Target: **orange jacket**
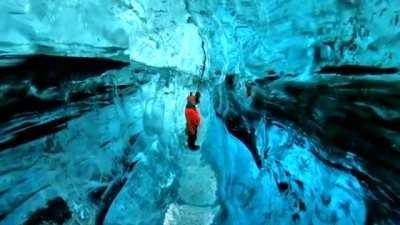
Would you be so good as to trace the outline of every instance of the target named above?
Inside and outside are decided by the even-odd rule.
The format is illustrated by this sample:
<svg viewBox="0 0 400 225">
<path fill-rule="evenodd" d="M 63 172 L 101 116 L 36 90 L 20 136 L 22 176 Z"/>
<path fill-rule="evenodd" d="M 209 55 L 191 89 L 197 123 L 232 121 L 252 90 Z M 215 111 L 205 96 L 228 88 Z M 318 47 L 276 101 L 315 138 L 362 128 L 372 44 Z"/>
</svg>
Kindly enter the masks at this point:
<svg viewBox="0 0 400 225">
<path fill-rule="evenodd" d="M 194 106 L 192 107 L 186 107 L 185 111 L 185 115 L 187 123 L 187 129 L 190 134 L 195 135 L 197 130 L 197 128 L 200 124 L 201 120 L 200 115 Z"/>
</svg>

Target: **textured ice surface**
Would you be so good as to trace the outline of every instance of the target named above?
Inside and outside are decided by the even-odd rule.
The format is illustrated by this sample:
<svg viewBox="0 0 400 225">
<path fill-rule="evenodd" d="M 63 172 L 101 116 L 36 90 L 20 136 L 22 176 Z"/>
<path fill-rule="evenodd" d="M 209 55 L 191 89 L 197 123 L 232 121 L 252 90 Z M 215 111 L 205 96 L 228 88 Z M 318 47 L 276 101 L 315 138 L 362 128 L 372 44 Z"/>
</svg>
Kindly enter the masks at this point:
<svg viewBox="0 0 400 225">
<path fill-rule="evenodd" d="M 306 1 L 188 0 L 113 0 L 95 1 L 5 0 L 0 3 L 0 67 L 7 68 L 26 59 L 19 55 L 36 54 L 89 57 L 78 59 L 88 65 L 89 72 L 76 67 L 67 73 L 61 73 L 54 63 L 36 64 L 47 69 L 16 74 L 0 74 L 0 108 L 8 114 L 0 119 L 0 225 L 22 224 L 41 212 L 55 199 L 63 198 L 72 214 L 56 211 L 40 217 L 43 223 L 57 223 L 57 218 L 65 219 L 67 224 L 140 224 L 187 225 L 298 224 L 310 225 L 357 224 L 399 224 L 398 139 L 398 74 L 372 78 L 363 73 L 344 72 L 342 76 L 328 74 L 325 80 L 313 73 L 327 65 L 336 66 L 350 64 L 380 67 L 399 67 L 399 2 L 384 0 L 363 1 L 351 0 Z M 185 124 L 183 111 L 188 92 L 196 89 L 203 70 L 204 81 L 199 86 L 203 95 L 199 106 L 203 119 L 198 141 L 202 146 L 199 152 L 187 151 L 185 144 Z M 131 63 L 123 68 L 110 66 L 106 72 L 97 69 L 107 63 L 93 64 L 93 57 L 118 60 Z M 239 84 L 228 90 L 224 86 L 224 77 L 233 72 Z M 354 128 L 342 122 L 336 130 L 335 116 L 348 122 L 357 121 Z M 256 168 L 255 159 L 261 160 L 262 168 Z M 343 132 L 340 140 L 335 139 L 338 130 Z M 291 86 L 291 78 L 297 84 Z"/>
<path fill-rule="evenodd" d="M 132 1 L 125 0 L 121 1 L 108 0 L 102 1 L 69 1 L 57 2 L 46 0 L 9 0 L 0 2 L 0 30 L 2 34 L 0 38 L 1 52 L 11 54 L 46 53 L 80 56 L 104 56 L 122 59 L 130 59 L 150 65 L 164 67 L 176 67 L 185 72 L 198 73 L 203 59 L 202 43 L 197 27 L 186 22 L 189 16 L 182 1 L 150 1 L 146 0 Z"/>
<path fill-rule="evenodd" d="M 2 195 L 3 211 L 8 214 L 1 224 L 18 224 L 25 220 L 35 208 L 41 207 L 47 199 L 61 195 L 67 202 L 73 214 L 72 223 L 94 224 L 100 206 L 89 200 L 88 193 L 105 184 L 110 189 L 113 183 L 123 180 L 124 184 L 106 212 L 104 224 L 246 224 L 263 224 L 267 223 L 282 224 L 364 224 L 366 210 L 362 189 L 354 177 L 326 166 L 312 155 L 306 138 L 302 146 L 293 142 L 296 137 L 291 130 L 274 125 L 270 127 L 261 121 L 257 129 L 258 143 L 268 145 L 269 151 L 264 170 L 258 171 L 246 147 L 226 130 L 223 124 L 214 114 L 210 94 L 204 91 L 200 107 L 203 118 L 199 139 L 202 149 L 197 152 L 191 152 L 185 148 L 183 109 L 186 102 L 185 96 L 189 90 L 179 85 L 185 78 L 164 77 L 159 74 L 147 74 L 153 78 L 133 94 L 116 99 L 113 105 L 97 109 L 69 123 L 68 128 L 56 134 L 1 153 L 1 157 L 7 160 L 7 164 L 2 164 L 4 191 Z M 124 169 L 124 163 L 137 161 L 132 171 Z M 14 200 L 18 196 L 29 196 L 19 202 Z M 16 191 L 5 191 L 9 188 Z"/>
<path fill-rule="evenodd" d="M 364 224 L 366 210 L 363 200 L 362 189 L 357 180 L 352 176 L 330 168 L 326 166 L 313 156 L 310 151 L 310 143 L 289 129 L 282 128 L 278 125 L 267 126 L 262 121 L 257 130 L 259 143 L 269 140 L 265 147 L 269 149 L 268 157 L 264 162 L 266 167 L 260 171 L 256 168 L 250 154 L 242 143 L 228 133 L 220 121 L 213 121 L 213 128 L 209 129 L 210 135 L 216 130 L 222 137 L 216 139 L 208 139 L 203 144 L 203 150 L 216 169 L 218 175 L 219 195 L 223 203 L 223 215 L 220 219 L 219 224 L 343 224 Z M 303 139 L 303 144 L 297 144 L 293 141 L 298 138 Z M 245 170 L 239 168 L 251 168 Z M 340 206 L 346 205 L 345 209 Z"/>
<path fill-rule="evenodd" d="M 243 76 L 263 75 L 267 71 L 271 69 L 288 73 L 301 73 L 311 71 L 325 64 L 357 64 L 398 66 L 399 53 L 394 49 L 400 48 L 399 43 L 400 22 L 399 18 L 400 8 L 399 2 L 386 0 L 367 1 L 355 0 L 330 0 L 321 2 L 316 0 L 300 1 L 295 0 L 283 1 L 261 1 L 239 0 L 230 1 L 222 0 L 197 0 L 188 2 L 190 12 L 206 38 L 209 50 L 210 65 L 213 70 L 239 73 Z"/>
</svg>

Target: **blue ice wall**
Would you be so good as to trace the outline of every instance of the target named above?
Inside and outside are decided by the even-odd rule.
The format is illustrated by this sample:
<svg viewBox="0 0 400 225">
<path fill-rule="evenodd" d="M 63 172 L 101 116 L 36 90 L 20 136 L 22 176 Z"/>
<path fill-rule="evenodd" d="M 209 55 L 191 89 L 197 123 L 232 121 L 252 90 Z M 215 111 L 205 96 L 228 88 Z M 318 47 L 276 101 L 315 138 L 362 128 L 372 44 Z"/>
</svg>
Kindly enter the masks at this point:
<svg viewBox="0 0 400 225">
<path fill-rule="evenodd" d="M 135 224 L 200 225 L 312 224 L 316 225 L 351 224 L 398 224 L 400 212 L 399 154 L 399 111 L 398 91 L 400 82 L 398 75 L 400 4 L 393 1 L 366 1 L 346 0 L 312 1 L 184 0 L 90 1 L 5 0 L 0 3 L 0 179 L 0 225 L 79 224 L 131 225 Z M 198 90 L 202 93 L 199 109 L 202 119 L 197 142 L 201 147 L 199 151 L 190 151 L 186 145 L 184 110 L 188 93 Z"/>
<path fill-rule="evenodd" d="M 364 224 L 366 210 L 363 199 L 363 189 L 353 176 L 328 167 L 311 154 L 311 142 L 302 136 L 302 145 L 294 144 L 298 132 L 275 125 L 269 126 L 263 120 L 258 124 L 257 135 L 258 143 L 269 150 L 263 170 L 257 168 L 249 152 L 241 142 L 229 133 L 222 122 L 215 116 L 209 92 L 204 92 L 200 107 L 203 119 L 199 140 L 202 147 L 200 152 L 191 152 L 185 147 L 184 122 L 182 111 L 186 101 L 183 97 L 189 90 L 181 86 L 182 79 L 177 76 L 162 78 L 159 73 L 146 74 L 152 78 L 132 94 L 121 97 L 116 96 L 112 105 L 96 109 L 68 123 L 68 127 L 62 131 L 0 153 L 6 163 L 2 164 L 4 191 L 2 198 L 2 212 L 7 213 L 1 224 L 22 224 L 35 209 L 43 207 L 49 199 L 60 196 L 67 201 L 72 213 L 72 222 L 92 224 L 96 222 L 96 217 L 106 200 L 96 200 L 93 196 L 97 189 L 106 188 L 105 195 L 113 190 L 119 183 L 123 184 L 102 219 L 104 224 L 213 224 L 263 224 L 267 223 L 282 224 L 332 224 Z M 168 88 L 163 79 L 171 80 Z M 126 168 L 133 163 L 133 170 Z"/>
<path fill-rule="evenodd" d="M 399 47 L 397 35 L 399 31 L 398 21 L 399 3 L 391 1 L 369 1 L 331 0 L 322 2 L 313 0 L 305 1 L 230 1 L 200 0 L 198 1 L 188 1 L 188 9 L 201 31 L 202 36 L 206 38 L 206 42 L 210 50 L 210 65 L 214 71 L 236 72 L 244 76 L 263 75 L 266 71 L 273 70 L 286 73 L 304 73 L 316 70 L 321 66 L 332 64 L 362 64 L 380 66 L 398 66 L 398 56 L 395 50 Z"/>
</svg>

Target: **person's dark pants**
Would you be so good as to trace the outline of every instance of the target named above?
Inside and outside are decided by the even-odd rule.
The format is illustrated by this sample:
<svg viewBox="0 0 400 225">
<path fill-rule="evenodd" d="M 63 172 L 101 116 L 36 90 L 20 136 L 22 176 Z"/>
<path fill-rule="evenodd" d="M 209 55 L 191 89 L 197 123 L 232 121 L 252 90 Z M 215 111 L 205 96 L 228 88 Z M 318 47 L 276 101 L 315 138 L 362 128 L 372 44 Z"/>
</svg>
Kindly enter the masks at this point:
<svg viewBox="0 0 400 225">
<path fill-rule="evenodd" d="M 195 145 L 196 147 L 195 143 L 197 139 L 197 129 L 194 134 L 193 134 L 188 131 L 187 132 L 188 138 L 187 140 L 188 146 L 191 150 L 192 149 L 196 148 Z"/>
</svg>

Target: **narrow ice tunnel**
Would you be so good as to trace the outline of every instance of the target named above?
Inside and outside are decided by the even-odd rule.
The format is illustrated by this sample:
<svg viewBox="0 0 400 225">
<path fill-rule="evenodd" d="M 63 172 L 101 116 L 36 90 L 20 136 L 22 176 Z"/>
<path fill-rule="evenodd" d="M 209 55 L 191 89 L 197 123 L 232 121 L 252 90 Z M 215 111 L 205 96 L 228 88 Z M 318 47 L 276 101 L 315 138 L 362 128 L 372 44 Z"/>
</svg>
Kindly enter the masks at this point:
<svg viewBox="0 0 400 225">
<path fill-rule="evenodd" d="M 400 224 L 400 47 L 400 2 L 385 0 L 271 1 L 241 0 L 83 0 L 79 1 L 21 0 L 2 0 L 0 7 L 0 225 L 159 225 L 298 225 L 396 225 Z M 185 110 L 195 107 L 202 118 L 197 131 L 197 150 L 189 143 Z M 197 91 L 202 95 L 194 104 L 188 95 Z"/>
</svg>

